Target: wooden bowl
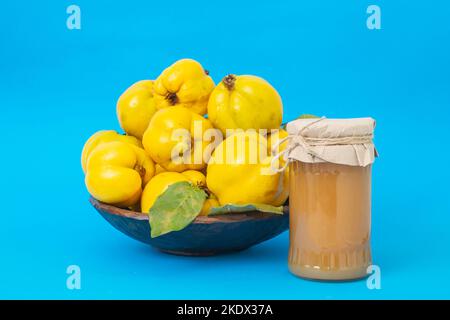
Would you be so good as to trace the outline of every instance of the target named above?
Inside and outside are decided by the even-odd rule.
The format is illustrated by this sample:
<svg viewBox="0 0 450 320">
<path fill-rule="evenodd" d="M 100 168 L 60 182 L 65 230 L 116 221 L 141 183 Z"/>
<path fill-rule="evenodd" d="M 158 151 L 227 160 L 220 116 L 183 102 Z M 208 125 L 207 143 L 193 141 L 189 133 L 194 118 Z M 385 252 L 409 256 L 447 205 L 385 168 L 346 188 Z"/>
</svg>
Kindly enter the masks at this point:
<svg viewBox="0 0 450 320">
<path fill-rule="evenodd" d="M 173 232 L 154 238 L 150 238 L 150 227 L 147 214 L 119 208 L 101 202 L 91 197 L 90 202 L 101 215 L 115 228 L 134 239 L 150 245 L 164 252 L 178 255 L 199 256 L 205 256 L 243 250 L 274 237 L 287 230 L 289 226 L 288 206 L 284 206 L 284 215 L 256 212 L 236 213 L 211 216 L 199 216 L 188 226 L 182 230 Z"/>
</svg>

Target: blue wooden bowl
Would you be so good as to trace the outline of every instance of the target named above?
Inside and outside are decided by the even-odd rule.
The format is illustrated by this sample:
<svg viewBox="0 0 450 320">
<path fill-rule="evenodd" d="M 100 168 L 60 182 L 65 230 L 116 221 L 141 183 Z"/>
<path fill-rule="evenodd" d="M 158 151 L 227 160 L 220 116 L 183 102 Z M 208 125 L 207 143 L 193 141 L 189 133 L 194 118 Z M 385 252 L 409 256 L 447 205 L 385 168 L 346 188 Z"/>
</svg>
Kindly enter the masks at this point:
<svg viewBox="0 0 450 320">
<path fill-rule="evenodd" d="M 132 238 L 152 246 L 164 252 L 178 255 L 199 256 L 206 256 L 243 250 L 274 237 L 287 230 L 289 226 L 288 206 L 284 206 L 284 215 L 256 212 L 237 213 L 209 216 L 199 216 L 188 226 L 182 230 L 173 232 L 154 238 L 150 237 L 150 227 L 147 214 L 119 208 L 103 203 L 91 197 L 90 202 L 101 215 L 115 228 Z"/>
</svg>

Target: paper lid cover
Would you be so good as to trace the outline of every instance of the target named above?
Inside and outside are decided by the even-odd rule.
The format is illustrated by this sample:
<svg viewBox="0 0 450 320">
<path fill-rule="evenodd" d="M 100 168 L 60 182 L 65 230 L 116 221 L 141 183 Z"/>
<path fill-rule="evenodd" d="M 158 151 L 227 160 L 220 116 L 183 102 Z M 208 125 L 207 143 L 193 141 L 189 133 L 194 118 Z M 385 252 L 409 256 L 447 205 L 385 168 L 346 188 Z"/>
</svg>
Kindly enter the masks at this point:
<svg viewBox="0 0 450 320">
<path fill-rule="evenodd" d="M 375 124 L 375 120 L 371 118 L 337 119 L 319 118 L 312 118 L 310 119 L 300 119 L 292 121 L 287 124 L 288 139 L 289 143 L 285 151 L 284 158 L 290 161 L 295 160 L 308 163 L 313 163 L 328 162 L 332 163 L 356 166 L 366 166 L 372 163 L 377 155 L 373 141 L 373 135 Z"/>
</svg>

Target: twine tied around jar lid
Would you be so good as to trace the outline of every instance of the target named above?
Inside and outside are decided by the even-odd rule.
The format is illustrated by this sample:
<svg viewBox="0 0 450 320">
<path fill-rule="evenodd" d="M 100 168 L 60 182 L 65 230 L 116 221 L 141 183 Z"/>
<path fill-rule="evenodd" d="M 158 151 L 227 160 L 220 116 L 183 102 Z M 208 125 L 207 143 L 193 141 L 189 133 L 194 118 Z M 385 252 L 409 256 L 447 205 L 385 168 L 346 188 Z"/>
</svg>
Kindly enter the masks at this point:
<svg viewBox="0 0 450 320">
<path fill-rule="evenodd" d="M 375 124 L 374 120 L 370 118 L 355 119 L 345 119 L 351 124 L 352 120 L 357 121 L 372 120 L 372 129 L 367 129 L 364 133 L 353 135 L 339 135 L 327 137 L 309 137 L 304 134 L 307 129 L 325 120 L 332 124 L 333 119 L 327 119 L 325 116 L 314 120 L 301 128 L 296 134 L 289 133 L 288 136 L 278 141 L 272 148 L 271 153 L 274 154 L 279 146 L 287 141 L 288 143 L 287 147 L 273 156 L 271 163 L 271 169 L 276 172 L 283 172 L 291 162 L 297 160 L 307 162 L 329 162 L 341 164 L 364 166 L 373 162 L 374 158 L 379 156 L 373 144 L 373 128 Z M 282 167 L 278 167 L 278 162 L 281 157 L 286 161 Z M 338 152 L 343 153 L 348 153 L 347 157 L 335 156 Z M 302 120 L 297 120 L 292 122 L 294 124 Z"/>
</svg>

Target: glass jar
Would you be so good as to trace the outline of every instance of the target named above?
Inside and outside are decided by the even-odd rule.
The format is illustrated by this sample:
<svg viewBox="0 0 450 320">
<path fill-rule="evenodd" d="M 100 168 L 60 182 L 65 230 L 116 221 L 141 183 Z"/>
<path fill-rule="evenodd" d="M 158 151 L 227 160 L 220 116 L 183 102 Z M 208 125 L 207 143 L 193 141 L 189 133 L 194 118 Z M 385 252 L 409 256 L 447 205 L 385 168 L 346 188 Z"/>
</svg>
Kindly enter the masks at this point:
<svg viewBox="0 0 450 320">
<path fill-rule="evenodd" d="M 371 224 L 371 182 L 372 166 L 376 153 L 372 140 L 373 131 L 375 123 L 372 118 L 350 119 L 322 119 L 298 119 L 287 126 L 290 139 L 287 154 L 289 169 L 290 192 L 289 199 L 290 221 L 290 241 L 288 265 L 291 272 L 301 277 L 322 280 L 345 280 L 361 278 L 367 276 L 367 267 L 372 263 L 370 242 Z"/>
<path fill-rule="evenodd" d="M 371 165 L 364 167 L 344 165 L 329 163 L 305 163 L 298 161 L 293 161 L 290 165 L 290 233 L 289 268 L 291 272 L 301 277 L 326 280 L 341 280 L 365 277 L 367 268 L 371 263 L 370 234 L 371 218 Z"/>
</svg>

